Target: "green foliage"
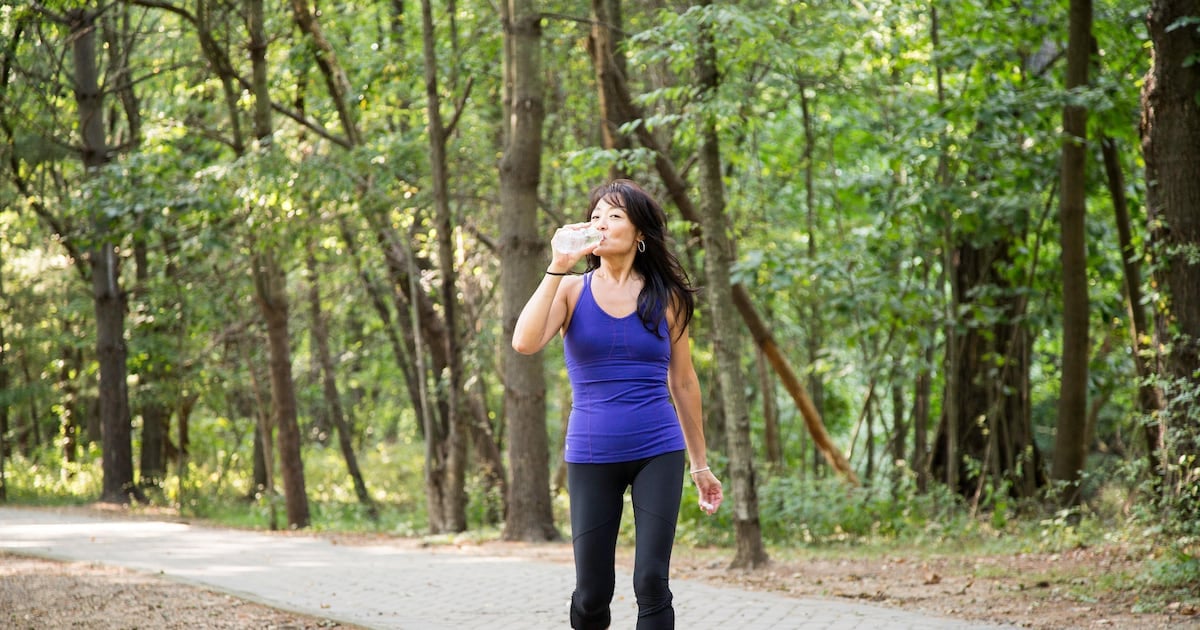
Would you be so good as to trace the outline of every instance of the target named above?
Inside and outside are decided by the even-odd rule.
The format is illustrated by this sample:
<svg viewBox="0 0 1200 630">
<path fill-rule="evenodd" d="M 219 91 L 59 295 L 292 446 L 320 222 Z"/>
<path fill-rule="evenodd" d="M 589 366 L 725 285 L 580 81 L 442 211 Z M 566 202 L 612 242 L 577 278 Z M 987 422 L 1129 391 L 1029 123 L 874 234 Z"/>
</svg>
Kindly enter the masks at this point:
<svg viewBox="0 0 1200 630">
<path fill-rule="evenodd" d="M 1188 551 L 1189 547 L 1186 543 L 1169 548 L 1163 555 L 1148 562 L 1145 572 L 1144 579 L 1155 586 L 1176 590 L 1189 594 L 1195 597 L 1200 597 L 1200 559 L 1195 554 L 1195 541 L 1189 546 L 1193 551 Z"/>
<path fill-rule="evenodd" d="M 47 449 L 36 453 L 30 458 L 15 454 L 5 465 L 7 499 L 15 503 L 41 505 L 70 505 L 84 503 L 99 495 L 103 483 L 99 471 L 100 456 L 99 445 L 94 443 L 81 454 L 76 462 L 63 461 L 60 451 Z"/>
<path fill-rule="evenodd" d="M 947 495 L 908 495 L 907 499 L 898 499 L 885 492 L 865 487 L 851 488 L 839 479 L 807 480 L 781 477 L 769 480 L 760 490 L 761 519 L 765 537 L 780 544 L 824 544 L 846 542 L 860 538 L 932 537 L 936 538 L 965 524 L 968 520 L 963 512 L 954 508 L 955 501 Z M 903 495 L 912 488 L 905 488 L 898 494 Z"/>
</svg>

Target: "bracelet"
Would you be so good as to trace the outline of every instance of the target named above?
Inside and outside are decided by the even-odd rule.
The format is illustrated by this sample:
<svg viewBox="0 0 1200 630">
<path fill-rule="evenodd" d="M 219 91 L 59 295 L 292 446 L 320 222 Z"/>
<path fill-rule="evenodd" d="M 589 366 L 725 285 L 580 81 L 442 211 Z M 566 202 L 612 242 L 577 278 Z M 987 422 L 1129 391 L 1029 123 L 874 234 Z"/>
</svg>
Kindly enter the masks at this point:
<svg viewBox="0 0 1200 630">
<path fill-rule="evenodd" d="M 692 470 L 689 474 L 693 475 L 697 474 L 701 472 L 709 471 L 710 467 L 706 466 L 695 470 Z"/>
<path fill-rule="evenodd" d="M 571 272 L 553 272 L 548 270 L 544 272 L 546 275 L 555 276 L 566 276 L 571 275 Z"/>
</svg>

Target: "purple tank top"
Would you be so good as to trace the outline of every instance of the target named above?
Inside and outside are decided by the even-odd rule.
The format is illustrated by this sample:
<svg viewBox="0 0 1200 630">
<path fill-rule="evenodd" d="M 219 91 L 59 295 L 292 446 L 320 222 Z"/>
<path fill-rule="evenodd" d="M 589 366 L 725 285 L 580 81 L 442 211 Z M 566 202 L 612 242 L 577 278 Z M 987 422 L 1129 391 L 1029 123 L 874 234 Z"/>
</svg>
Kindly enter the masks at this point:
<svg viewBox="0 0 1200 630">
<path fill-rule="evenodd" d="M 636 312 L 622 318 L 616 318 L 603 311 L 592 296 L 591 286 L 592 272 L 584 275 L 584 285 L 564 337 L 565 360 L 573 390 L 573 400 L 566 439 L 565 461 L 572 463 L 610 463 L 636 460 L 684 449 L 685 443 L 667 383 L 670 348 L 669 332 L 665 320 L 660 326 L 660 338 L 648 330 Z"/>
</svg>

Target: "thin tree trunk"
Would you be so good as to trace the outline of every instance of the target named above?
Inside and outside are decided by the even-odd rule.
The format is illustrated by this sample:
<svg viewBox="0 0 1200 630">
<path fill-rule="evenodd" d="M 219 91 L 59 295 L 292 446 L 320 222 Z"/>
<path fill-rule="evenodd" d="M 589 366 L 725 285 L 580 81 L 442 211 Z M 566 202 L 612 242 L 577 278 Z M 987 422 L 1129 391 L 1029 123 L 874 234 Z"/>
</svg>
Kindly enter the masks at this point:
<svg viewBox="0 0 1200 630">
<path fill-rule="evenodd" d="M 1060 211 L 1063 317 L 1062 375 L 1055 440 L 1052 477 L 1063 484 L 1066 494 L 1059 499 L 1065 505 L 1075 505 L 1082 499 L 1079 484 L 1086 462 L 1087 389 L 1089 350 L 1089 318 L 1085 216 L 1086 204 L 1087 109 L 1080 105 L 1069 103 L 1063 109 L 1063 132 L 1065 137 L 1062 150 Z M 1087 87 L 1090 61 L 1092 9 L 1091 0 L 1070 0 L 1069 37 L 1067 55 L 1066 88 L 1069 92 Z"/>
<path fill-rule="evenodd" d="M 756 568 L 767 564 L 768 558 L 762 537 L 749 418 L 742 375 L 741 350 L 732 292 L 731 268 L 736 260 L 734 245 L 729 235 L 725 206 L 720 151 L 715 114 L 701 114 L 700 133 L 699 183 L 702 215 L 707 227 L 704 234 L 708 302 L 713 320 L 712 333 L 728 439 L 727 453 L 733 503 L 736 552 L 730 568 Z M 707 27 L 701 27 L 697 65 L 701 102 L 713 98 L 719 82 L 711 33 Z"/>
<path fill-rule="evenodd" d="M 252 498 L 259 498 L 260 492 L 268 507 L 269 530 L 276 531 L 278 527 L 275 475 L 274 440 L 274 433 L 272 425 L 273 407 L 265 394 L 256 368 L 244 346 L 241 346 L 243 357 L 250 378 L 250 383 L 255 399 L 255 473 L 255 480 L 258 491 L 252 492 Z M 260 462 L 262 466 L 260 479 L 258 466 Z M 187 425 L 181 422 L 181 428 Z"/>
<path fill-rule="evenodd" d="M 83 361 L 81 349 L 65 345 L 60 350 L 60 365 L 58 383 L 61 393 L 60 397 L 64 416 L 61 427 L 63 438 L 62 450 L 64 461 L 74 463 L 78 461 L 80 433 L 84 432 L 84 427 L 80 427 L 80 418 L 85 417 L 81 407 L 81 398 L 77 380 L 82 373 Z M 31 420 L 36 418 L 39 405 L 32 395 L 29 416 Z M 27 362 L 23 361 L 22 367 L 26 382 L 33 382 Z M 64 328 L 68 327 L 64 320 Z"/>
<path fill-rule="evenodd" d="M 378 517 L 378 510 L 366 487 L 353 446 L 351 430 L 342 405 L 336 379 L 336 369 L 329 346 L 329 334 L 325 315 L 321 306 L 318 264 L 310 242 L 310 250 L 307 260 L 310 282 L 310 302 L 312 334 L 318 362 L 320 366 L 325 404 L 337 433 L 339 446 L 358 499 L 366 510 L 369 517 L 375 521 Z"/>
<path fill-rule="evenodd" d="M 953 309 L 962 299 L 958 284 L 954 282 L 951 271 L 957 267 L 955 241 L 952 232 L 952 218 L 944 208 L 942 239 L 943 262 L 938 284 L 944 287 L 949 285 L 950 299 L 946 304 L 945 325 L 946 349 L 942 366 L 945 373 L 942 418 L 958 418 L 961 414 L 958 405 L 961 373 L 956 368 L 961 359 L 961 340 L 956 331 L 956 317 Z M 939 450 L 931 455 L 935 462 L 939 457 L 945 462 L 942 480 L 948 487 L 958 488 L 959 465 L 958 456 L 958 422 L 943 422 L 944 438 Z M 937 181 L 940 188 L 951 186 L 947 135 L 944 131 L 939 134 L 939 150 L 937 164 Z M 937 53 L 940 48 L 940 22 L 936 3 L 930 3 L 930 32 L 932 49 Z M 946 103 L 942 66 L 938 63 L 935 67 L 936 92 L 939 111 L 945 111 Z M 937 467 L 931 462 L 931 470 Z"/>
<path fill-rule="evenodd" d="M 7 482 L 6 469 L 8 459 L 11 455 L 8 438 L 10 429 L 9 421 L 10 417 L 10 404 L 8 396 L 4 396 L 0 401 L 0 502 L 7 502 Z M 9 301 L 3 286 L 3 265 L 0 265 L 0 392 L 7 393 L 10 387 L 10 371 L 5 334 L 4 321 L 6 320 Z"/>
<path fill-rule="evenodd" d="M 892 385 L 892 412 L 893 416 L 890 454 L 893 473 L 893 487 L 899 487 L 901 469 L 899 463 L 905 461 L 907 448 L 908 434 L 908 424 L 905 420 L 904 411 L 905 406 L 904 393 L 904 384 L 900 378 L 901 366 L 897 365 L 893 374 Z"/>
<path fill-rule="evenodd" d="M 436 209 L 438 260 L 446 335 L 447 368 L 445 432 L 426 436 L 427 450 L 426 483 L 431 515 L 431 529 L 436 533 L 460 532 L 466 529 L 465 469 L 468 438 L 468 429 L 460 402 L 462 398 L 462 370 L 457 318 L 458 304 L 453 237 L 453 222 L 449 205 L 449 178 L 447 167 L 446 147 L 448 132 L 441 115 L 441 100 L 439 92 L 435 34 L 431 0 L 422 0 L 424 71 L 427 102 L 427 130 L 430 146 L 430 159 L 433 199 Z"/>
<path fill-rule="evenodd" d="M 762 395 L 762 405 L 764 436 L 764 444 L 768 463 L 777 468 L 782 468 L 784 464 L 784 451 L 780 432 L 779 415 L 775 398 L 775 389 L 769 365 L 762 350 L 756 347 L 755 357 L 760 390 Z"/>
<path fill-rule="evenodd" d="M 361 144 L 356 123 L 353 117 L 353 108 L 349 97 L 351 89 L 349 81 L 337 58 L 336 52 L 325 36 L 320 24 L 309 7 L 307 0 L 291 0 L 295 22 L 308 37 L 315 49 L 314 57 L 324 77 L 327 89 L 337 111 L 349 146 L 356 146 Z"/>
<path fill-rule="evenodd" d="M 561 537 L 554 525 L 550 494 L 549 441 L 546 428 L 546 387 L 542 352 L 528 357 L 515 352 L 509 343 L 524 302 L 540 282 L 544 247 L 537 230 L 537 196 L 540 179 L 544 109 L 541 55 L 541 19 L 534 0 L 505 0 L 505 84 L 510 87 L 504 154 L 500 167 L 501 205 L 501 276 L 504 341 L 502 367 L 505 378 L 505 417 L 508 427 L 509 466 L 512 477 L 508 494 L 503 537 L 507 540 L 544 541 Z"/>
<path fill-rule="evenodd" d="M 286 274 L 279 261 L 274 244 L 255 243 L 251 263 L 256 299 L 267 328 L 270 369 L 273 423 L 278 435 L 278 450 L 289 529 L 304 528 L 310 524 L 310 514 L 305 485 L 294 378 L 292 373 L 289 325 L 289 303 L 286 285 Z M 249 0 L 246 25 L 250 34 L 249 50 L 252 64 L 254 103 L 254 121 L 255 135 L 266 151 L 271 151 L 271 103 L 268 91 L 266 57 L 267 42 L 263 29 L 263 0 Z"/>
<path fill-rule="evenodd" d="M 918 492 L 923 494 L 928 490 L 929 474 L 928 429 L 930 417 L 930 401 L 932 393 L 932 376 L 928 367 L 934 361 L 934 353 L 932 345 L 924 349 L 924 362 L 916 377 L 915 390 L 912 415 L 912 422 L 914 439 L 911 463 L 914 468 Z"/>
<path fill-rule="evenodd" d="M 1102 135 L 1101 146 L 1108 189 L 1112 200 L 1122 259 L 1127 310 L 1130 316 L 1133 357 L 1139 384 L 1136 402 L 1138 411 L 1147 416 L 1162 408 L 1161 391 L 1149 380 L 1154 370 L 1148 355 L 1151 331 L 1143 304 L 1142 279 L 1139 261 L 1141 256 L 1134 246 L 1123 173 L 1115 140 Z M 1158 454 L 1162 439 L 1161 426 L 1158 421 L 1145 420 L 1144 431 L 1149 469 L 1154 471 L 1158 466 Z"/>
<path fill-rule="evenodd" d="M 289 326 L 289 309 L 284 271 L 271 252 L 258 252 L 252 258 L 256 300 L 266 323 L 268 340 L 272 422 L 277 433 L 279 461 L 289 529 L 306 528 L 310 523 L 310 518 L 300 446 L 300 434 L 294 380 L 292 374 Z M 269 456 L 267 470 L 271 470 Z"/>
<path fill-rule="evenodd" d="M 139 396 L 142 420 L 142 441 L 139 465 L 142 486 L 159 485 L 166 472 L 165 454 L 170 413 L 165 391 L 169 371 L 165 369 L 168 359 L 157 353 L 148 358 L 138 382 L 138 387 L 144 394 Z M 149 254 L 145 240 L 138 237 L 134 245 L 136 268 L 135 274 L 140 299 L 147 302 L 152 299 L 148 285 L 151 276 L 149 268 Z M 155 317 L 145 326 L 143 336 L 156 340 L 162 339 L 169 326 L 168 319 Z"/>
<path fill-rule="evenodd" d="M 632 144 L 627 136 L 619 131 L 620 127 L 630 121 L 619 104 L 619 97 L 613 88 L 615 81 L 608 75 L 614 71 L 624 75 L 626 65 L 621 46 L 623 35 L 621 0 L 591 0 L 591 12 L 592 24 L 589 43 L 591 49 L 596 82 L 603 148 L 620 152 L 630 149 Z M 610 166 L 610 179 L 630 177 L 618 160 Z"/>
<path fill-rule="evenodd" d="M 802 80 L 797 87 L 799 92 L 805 139 L 803 156 L 804 164 L 805 199 L 807 243 L 807 253 L 810 263 L 815 264 L 818 256 L 818 238 L 819 223 L 817 215 L 816 190 L 814 183 L 816 141 L 811 112 L 811 105 L 806 89 L 806 85 Z M 807 306 L 808 312 L 806 317 L 808 325 L 806 345 L 809 364 L 815 365 L 819 357 L 823 342 L 822 314 L 819 300 L 809 300 Z M 824 415 L 824 384 L 820 374 L 815 370 L 809 370 L 808 385 L 814 410 L 819 417 Z M 821 295 L 821 280 L 819 276 L 813 279 L 812 295 Z"/>
</svg>

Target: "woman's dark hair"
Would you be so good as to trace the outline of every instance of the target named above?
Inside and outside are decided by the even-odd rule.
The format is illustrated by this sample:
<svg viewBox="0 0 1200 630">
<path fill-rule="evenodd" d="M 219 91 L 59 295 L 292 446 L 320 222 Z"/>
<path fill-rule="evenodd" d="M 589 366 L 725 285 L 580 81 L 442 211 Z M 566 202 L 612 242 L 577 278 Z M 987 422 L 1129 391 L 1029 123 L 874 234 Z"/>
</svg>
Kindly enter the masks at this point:
<svg viewBox="0 0 1200 630">
<path fill-rule="evenodd" d="M 680 335 L 688 328 L 694 312 L 694 289 L 677 258 L 668 246 L 666 215 L 661 207 L 647 192 L 634 182 L 626 179 L 618 179 L 592 189 L 586 220 L 590 221 L 594 209 L 601 200 L 622 209 L 635 227 L 641 232 L 646 247 L 635 255 L 633 267 L 643 278 L 644 284 L 638 297 L 637 312 L 646 328 L 657 335 L 669 304 L 674 304 L 681 318 Z M 587 257 L 587 271 L 600 267 L 600 257 L 590 253 Z"/>
</svg>

